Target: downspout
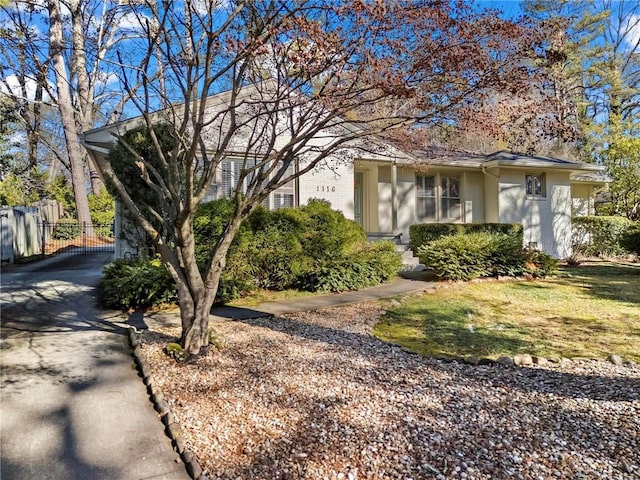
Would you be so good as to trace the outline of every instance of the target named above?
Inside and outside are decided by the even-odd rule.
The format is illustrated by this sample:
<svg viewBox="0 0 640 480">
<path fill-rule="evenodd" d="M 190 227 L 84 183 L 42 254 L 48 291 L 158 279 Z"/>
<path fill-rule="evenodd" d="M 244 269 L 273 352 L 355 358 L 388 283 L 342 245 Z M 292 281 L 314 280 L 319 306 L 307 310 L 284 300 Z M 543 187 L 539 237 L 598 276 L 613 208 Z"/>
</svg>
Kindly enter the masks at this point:
<svg viewBox="0 0 640 480">
<path fill-rule="evenodd" d="M 299 172 L 299 159 L 296 157 L 294 160 L 294 174 L 296 175 L 294 181 L 294 207 L 300 207 L 300 183 L 298 174 Z"/>
</svg>

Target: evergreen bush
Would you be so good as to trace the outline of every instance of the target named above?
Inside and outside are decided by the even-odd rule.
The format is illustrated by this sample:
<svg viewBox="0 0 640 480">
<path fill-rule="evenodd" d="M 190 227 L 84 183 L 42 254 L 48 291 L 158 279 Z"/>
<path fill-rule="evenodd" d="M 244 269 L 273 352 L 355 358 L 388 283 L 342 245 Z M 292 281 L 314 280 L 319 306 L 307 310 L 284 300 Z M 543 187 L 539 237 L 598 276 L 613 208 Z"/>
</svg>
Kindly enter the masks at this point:
<svg viewBox="0 0 640 480">
<path fill-rule="evenodd" d="M 217 300 L 225 302 L 242 296 L 258 288 L 276 290 L 298 288 L 313 291 L 336 291 L 353 290 L 375 285 L 393 278 L 401 268 L 401 259 L 392 242 L 367 243 L 365 233 L 357 223 L 345 218 L 342 213 L 332 210 L 328 201 L 311 200 L 309 204 L 298 208 L 284 208 L 272 211 L 259 207 L 244 221 L 229 250 L 217 293 Z M 112 308 L 147 307 L 174 300 L 177 296 L 172 280 L 158 259 L 148 262 L 119 260 L 106 268 L 101 285 L 105 306 Z M 234 202 L 226 198 L 199 205 L 194 221 L 195 248 L 199 268 L 204 269 L 208 263 L 210 253 L 235 209 Z"/>
<path fill-rule="evenodd" d="M 635 224 L 625 217 L 613 216 L 584 216 L 574 218 L 572 222 L 573 246 L 574 253 L 586 256 L 597 257 L 617 256 L 624 255 L 626 251 L 622 243 L 626 232 Z"/>
<path fill-rule="evenodd" d="M 326 292 L 338 292 L 348 290 L 356 290 L 380 284 L 393 278 L 401 268 L 401 259 L 395 249 L 395 244 L 391 242 L 378 242 L 370 244 L 364 244 L 352 254 L 338 257 L 331 259 L 325 258 L 317 262 L 313 268 L 300 277 L 299 286 L 303 290 Z"/>
<path fill-rule="evenodd" d="M 58 240 L 72 240 L 77 238 L 82 235 L 82 228 L 79 224 L 77 220 L 72 218 L 60 218 L 56 224 L 55 229 L 53 233 L 53 239 Z"/>
<path fill-rule="evenodd" d="M 467 281 L 477 278 L 495 276 L 518 276 L 527 274 L 539 277 L 543 277 L 554 273 L 557 268 L 557 261 L 547 254 L 537 250 L 529 250 L 523 249 L 521 241 L 518 236 L 503 233 L 475 232 L 474 233 L 451 235 L 440 238 L 418 248 L 417 252 L 421 262 L 434 271 L 437 277 L 448 280 L 458 280 Z"/>
<path fill-rule="evenodd" d="M 132 260 L 117 260 L 107 265 L 104 269 L 99 288 L 100 292 L 100 299 L 103 306 L 116 309 L 127 309 L 133 307 L 147 308 L 164 303 L 172 303 L 177 301 L 177 292 L 175 283 L 158 258 L 150 261 Z"/>
<path fill-rule="evenodd" d="M 518 238 L 521 245 L 523 242 L 523 228 L 521 224 L 515 223 L 471 223 L 467 224 L 451 223 L 429 223 L 411 225 L 409 232 L 411 249 L 415 252 L 420 246 L 428 244 L 442 237 L 466 233 L 489 232 L 501 233 Z"/>
</svg>

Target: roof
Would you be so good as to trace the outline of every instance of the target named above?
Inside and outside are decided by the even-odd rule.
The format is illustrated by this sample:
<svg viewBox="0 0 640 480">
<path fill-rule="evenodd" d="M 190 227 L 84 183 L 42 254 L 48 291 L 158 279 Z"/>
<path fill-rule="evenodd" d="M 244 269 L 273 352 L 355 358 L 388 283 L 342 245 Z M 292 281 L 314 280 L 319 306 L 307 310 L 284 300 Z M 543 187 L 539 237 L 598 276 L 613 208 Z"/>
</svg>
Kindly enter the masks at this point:
<svg viewBox="0 0 640 480">
<path fill-rule="evenodd" d="M 587 182 L 606 183 L 611 180 L 605 174 L 602 166 L 556 158 L 523 154 L 504 150 L 498 151 L 487 155 L 469 152 L 452 150 L 441 147 L 430 147 L 416 150 L 411 153 L 420 160 L 434 166 L 480 169 L 505 167 L 507 168 L 546 170 L 550 169 L 568 171 L 579 181 Z"/>
</svg>

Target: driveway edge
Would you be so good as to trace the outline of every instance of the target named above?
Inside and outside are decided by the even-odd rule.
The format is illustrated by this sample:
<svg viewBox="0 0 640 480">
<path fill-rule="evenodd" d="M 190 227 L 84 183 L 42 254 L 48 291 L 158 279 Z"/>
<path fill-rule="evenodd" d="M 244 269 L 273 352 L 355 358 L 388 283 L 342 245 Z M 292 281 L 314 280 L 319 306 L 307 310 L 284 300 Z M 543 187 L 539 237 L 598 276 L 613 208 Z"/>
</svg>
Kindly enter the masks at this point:
<svg viewBox="0 0 640 480">
<path fill-rule="evenodd" d="M 143 381 L 147 388 L 147 392 L 155 410 L 159 413 L 162 422 L 165 426 L 165 434 L 171 439 L 173 448 L 180 456 L 187 472 L 190 477 L 195 480 L 209 480 L 209 477 L 205 475 L 194 453 L 189 449 L 185 447 L 185 443 L 181 435 L 181 428 L 172 413 L 169 405 L 160 389 L 156 386 L 151 373 L 151 368 L 149 364 L 142 354 L 136 328 L 131 326 L 127 328 L 128 332 L 128 337 L 133 357 L 139 373 Z"/>
</svg>

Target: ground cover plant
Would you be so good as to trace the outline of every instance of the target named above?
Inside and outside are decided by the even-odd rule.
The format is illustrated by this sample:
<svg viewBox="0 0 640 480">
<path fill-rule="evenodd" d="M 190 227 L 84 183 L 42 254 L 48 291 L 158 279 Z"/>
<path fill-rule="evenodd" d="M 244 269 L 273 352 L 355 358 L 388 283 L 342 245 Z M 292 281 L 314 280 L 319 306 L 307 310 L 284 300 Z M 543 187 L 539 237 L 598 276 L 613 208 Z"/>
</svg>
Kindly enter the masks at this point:
<svg viewBox="0 0 640 480">
<path fill-rule="evenodd" d="M 429 356 L 460 356 L 475 355 L 495 358 L 501 355 L 528 353 L 542 356 L 587 357 L 604 358 L 612 352 L 640 362 L 640 266 L 606 263 L 591 263 L 575 267 L 563 267 L 559 276 L 537 281 L 516 281 L 472 283 L 446 288 L 408 300 L 401 305 L 390 307 L 384 318 L 376 325 L 375 334 L 381 339 L 401 345 L 410 350 Z"/>
</svg>

